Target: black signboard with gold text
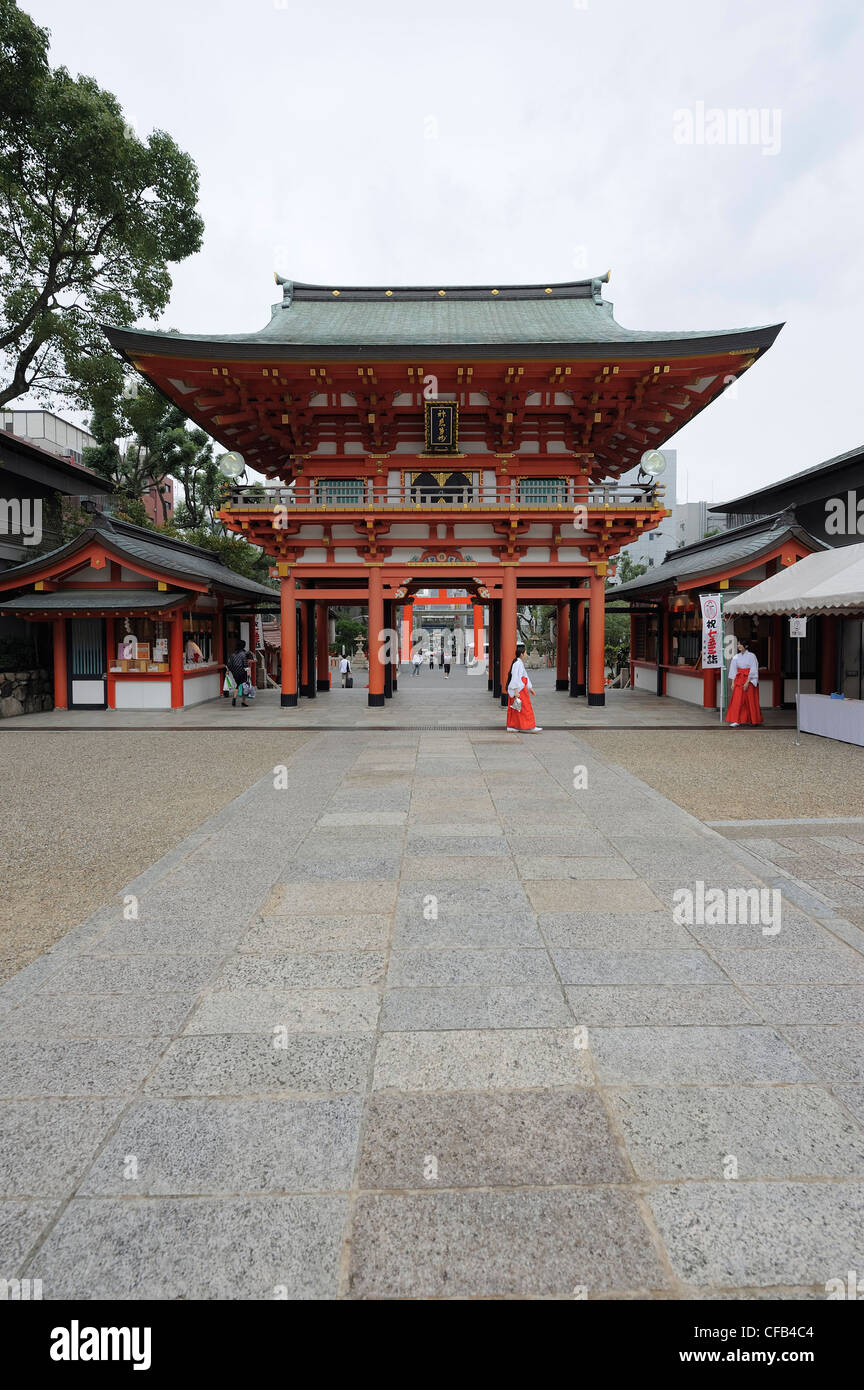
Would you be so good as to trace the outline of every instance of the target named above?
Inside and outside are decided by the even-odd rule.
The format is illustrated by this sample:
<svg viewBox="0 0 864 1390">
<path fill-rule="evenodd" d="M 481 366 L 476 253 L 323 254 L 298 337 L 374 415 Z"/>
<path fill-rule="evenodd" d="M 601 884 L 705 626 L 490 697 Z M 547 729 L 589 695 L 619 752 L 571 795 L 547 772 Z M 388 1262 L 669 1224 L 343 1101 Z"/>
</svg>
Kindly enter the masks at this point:
<svg viewBox="0 0 864 1390">
<path fill-rule="evenodd" d="M 425 402 L 425 449 L 427 453 L 458 453 L 458 403 L 454 401 L 442 401 L 434 400 Z"/>
</svg>

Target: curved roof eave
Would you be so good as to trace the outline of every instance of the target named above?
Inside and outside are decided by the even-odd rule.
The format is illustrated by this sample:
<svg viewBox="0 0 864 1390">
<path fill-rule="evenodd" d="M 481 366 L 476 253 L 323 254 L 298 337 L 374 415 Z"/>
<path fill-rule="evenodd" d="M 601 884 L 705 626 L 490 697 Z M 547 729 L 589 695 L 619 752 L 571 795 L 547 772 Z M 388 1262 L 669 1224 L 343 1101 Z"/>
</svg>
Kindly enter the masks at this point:
<svg viewBox="0 0 864 1390">
<path fill-rule="evenodd" d="M 782 327 L 782 323 L 759 328 L 701 335 L 615 339 L 584 342 L 563 341 L 439 342 L 279 342 L 250 335 L 210 337 L 202 335 L 181 336 L 109 328 L 103 329 L 112 345 L 126 357 L 142 355 L 211 360 L 305 361 L 311 356 L 334 360 L 354 360 L 358 355 L 398 361 L 413 361 L 417 354 L 441 358 L 510 359 L 517 350 L 520 355 L 541 359 L 662 358 L 711 356 L 734 350 L 762 352 L 771 346 Z"/>
</svg>

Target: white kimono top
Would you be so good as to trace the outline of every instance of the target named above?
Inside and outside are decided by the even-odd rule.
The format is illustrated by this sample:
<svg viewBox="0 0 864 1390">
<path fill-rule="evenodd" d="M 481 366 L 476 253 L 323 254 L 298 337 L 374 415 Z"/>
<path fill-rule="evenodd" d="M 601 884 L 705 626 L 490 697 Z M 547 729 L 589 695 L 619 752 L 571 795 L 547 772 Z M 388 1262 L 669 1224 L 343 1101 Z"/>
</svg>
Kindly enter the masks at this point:
<svg viewBox="0 0 864 1390">
<path fill-rule="evenodd" d="M 527 690 L 533 690 L 533 686 L 530 680 L 527 676 L 527 671 L 521 658 L 517 657 L 513 664 L 507 689 L 508 695 L 513 698 L 521 694 L 523 687 L 523 678 L 528 679 Z"/>
<path fill-rule="evenodd" d="M 735 655 L 732 659 L 729 670 L 729 682 L 733 682 L 737 673 L 742 670 L 749 671 L 750 683 L 754 686 L 758 686 L 759 676 L 758 660 L 752 652 L 748 651 Z"/>
</svg>

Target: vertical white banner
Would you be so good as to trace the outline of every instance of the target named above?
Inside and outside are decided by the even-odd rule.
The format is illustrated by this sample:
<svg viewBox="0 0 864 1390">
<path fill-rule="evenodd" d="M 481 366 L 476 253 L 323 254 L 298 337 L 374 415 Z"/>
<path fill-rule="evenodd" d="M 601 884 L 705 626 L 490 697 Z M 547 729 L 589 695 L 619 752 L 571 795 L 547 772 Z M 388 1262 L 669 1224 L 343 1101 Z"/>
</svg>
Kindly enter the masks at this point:
<svg viewBox="0 0 864 1390">
<path fill-rule="evenodd" d="M 723 642 L 721 594 L 701 594 L 700 598 L 702 615 L 702 670 L 721 670 L 723 663 Z"/>
</svg>

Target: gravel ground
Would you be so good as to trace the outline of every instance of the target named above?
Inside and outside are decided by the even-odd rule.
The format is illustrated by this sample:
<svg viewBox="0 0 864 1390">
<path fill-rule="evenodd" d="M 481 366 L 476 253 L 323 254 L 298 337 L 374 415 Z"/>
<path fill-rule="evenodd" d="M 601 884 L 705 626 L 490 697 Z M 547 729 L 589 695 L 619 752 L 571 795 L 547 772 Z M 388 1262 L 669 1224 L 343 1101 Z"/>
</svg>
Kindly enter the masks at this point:
<svg viewBox="0 0 864 1390">
<path fill-rule="evenodd" d="M 0 901 L 0 980 L 7 979 L 34 960 L 129 881 L 273 767 L 287 760 L 310 736 L 299 733 L 203 732 L 3 732 L 0 736 L 4 791 L 0 802 L 0 877 L 5 890 Z"/>
<path fill-rule="evenodd" d="M 580 728 L 579 736 L 610 762 L 617 763 L 702 820 L 848 816 L 864 816 L 864 749 L 804 734 L 799 748 L 795 746 L 795 731 L 726 730 L 632 731 L 587 732 Z"/>
</svg>

